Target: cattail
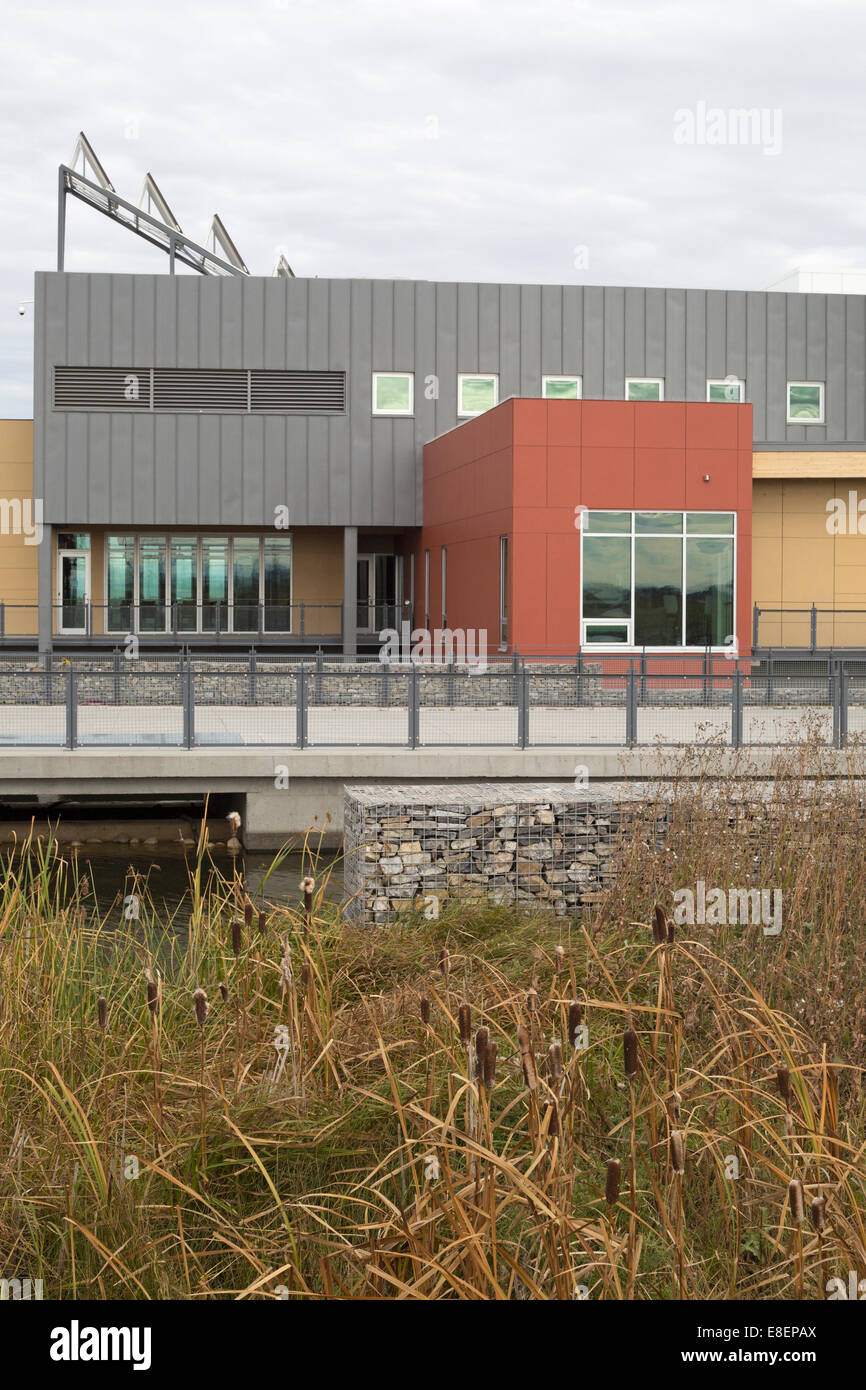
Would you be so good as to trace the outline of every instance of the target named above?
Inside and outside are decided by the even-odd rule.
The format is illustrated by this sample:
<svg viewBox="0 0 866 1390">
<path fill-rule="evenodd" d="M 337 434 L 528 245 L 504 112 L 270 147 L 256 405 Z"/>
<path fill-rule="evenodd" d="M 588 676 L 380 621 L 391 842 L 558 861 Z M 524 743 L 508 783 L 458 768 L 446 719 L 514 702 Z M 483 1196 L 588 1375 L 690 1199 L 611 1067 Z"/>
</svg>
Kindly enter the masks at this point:
<svg viewBox="0 0 866 1390">
<path fill-rule="evenodd" d="M 668 944 L 674 944 L 675 938 L 675 926 L 673 918 L 667 918 L 667 940 Z"/>
<path fill-rule="evenodd" d="M 458 1021 L 461 1044 L 465 1047 L 469 1047 L 471 1039 L 471 1009 L 468 1003 L 463 1002 L 459 1007 L 458 1012 Z"/>
<path fill-rule="evenodd" d="M 666 943 L 668 938 L 667 921 L 664 909 L 659 903 L 654 908 L 652 932 L 655 945 L 661 945 Z"/>
<path fill-rule="evenodd" d="M 490 1037 L 488 1028 L 482 1025 L 476 1032 L 475 1039 L 475 1075 L 483 1080 L 484 1072 L 484 1062 L 486 1050 L 489 1045 Z"/>
<path fill-rule="evenodd" d="M 792 1220 L 797 1225 L 801 1225 L 805 1218 L 804 1191 L 802 1181 L 797 1178 L 792 1178 L 789 1183 L 788 1190 L 788 1199 Z"/>
<path fill-rule="evenodd" d="M 244 908 L 244 915 L 245 925 L 249 930 L 252 926 L 253 918 L 253 906 L 251 902 L 247 901 Z"/>
<path fill-rule="evenodd" d="M 538 993 L 535 987 L 531 987 L 526 996 L 526 1008 L 529 1013 L 533 1013 L 537 1011 L 539 1006 L 539 998 Z"/>
<path fill-rule="evenodd" d="M 778 1089 L 781 1096 L 787 1103 L 790 1103 L 792 1091 L 790 1073 L 788 1067 L 784 1064 L 780 1064 L 776 1070 L 776 1077 Z"/>
<path fill-rule="evenodd" d="M 429 1025 L 431 1015 L 430 1000 L 426 996 L 420 998 L 420 1014 L 422 1022 L 426 1025 Z"/>
<path fill-rule="evenodd" d="M 623 1033 L 623 1045 L 624 1067 L 626 1077 L 630 1082 L 638 1076 L 638 1037 L 636 1031 L 629 1025 Z"/>
<path fill-rule="evenodd" d="M 569 1041 L 572 1049 L 576 1049 L 578 1040 L 581 1033 L 583 1020 L 583 1009 L 581 1003 L 574 1001 L 569 1005 L 568 1022 L 568 1031 Z"/>
<path fill-rule="evenodd" d="M 97 1001 L 97 1015 L 99 1028 L 104 1032 L 107 1028 L 108 1014 L 108 1005 L 105 996 L 100 996 Z"/>
<path fill-rule="evenodd" d="M 671 1117 L 676 1124 L 679 1124 L 681 1116 L 681 1103 L 682 1099 L 681 1094 L 677 1091 L 673 1091 L 671 1095 L 669 1109 Z"/>
<path fill-rule="evenodd" d="M 209 1005 L 205 991 L 198 987 L 193 994 L 194 1009 L 197 1023 L 200 1028 L 203 1028 L 209 1011 Z"/>
<path fill-rule="evenodd" d="M 670 1155 L 672 1168 L 675 1175 L 682 1176 L 685 1171 L 685 1143 L 682 1131 L 675 1129 L 670 1132 Z"/>
<path fill-rule="evenodd" d="M 300 887 L 303 894 L 304 902 L 305 926 L 308 928 L 311 922 L 313 895 L 315 887 L 315 880 L 309 876 L 305 876 L 301 882 Z"/>
<path fill-rule="evenodd" d="M 494 1041 L 489 1041 L 486 1047 L 484 1054 L 483 1081 L 485 1088 L 488 1092 L 492 1089 L 495 1083 L 496 1070 L 498 1051 L 498 1044 Z"/>
<path fill-rule="evenodd" d="M 311 977 L 311 969 L 309 961 L 306 958 L 302 961 L 300 978 L 302 990 L 306 990 L 309 985 Z"/>
<path fill-rule="evenodd" d="M 826 1199 L 823 1195 L 813 1198 L 810 1208 L 810 1214 L 812 1225 L 816 1232 L 820 1234 L 825 1229 L 826 1223 Z"/>
<path fill-rule="evenodd" d="M 557 976 L 561 975 L 565 966 L 565 951 L 563 945 L 557 945 L 554 952 L 554 956 L 555 968 Z"/>
<path fill-rule="evenodd" d="M 260 935 L 264 935 L 267 927 L 267 914 L 264 910 L 260 910 L 258 914 L 258 931 Z"/>
<path fill-rule="evenodd" d="M 554 1041 L 550 1045 L 548 1051 L 548 1070 L 552 1081 L 557 1082 L 561 1079 L 562 1073 L 562 1052 L 559 1042 Z"/>
<path fill-rule="evenodd" d="M 238 920 L 233 920 L 231 924 L 231 943 L 233 952 L 235 957 L 239 957 L 242 947 L 242 923 Z"/>
<path fill-rule="evenodd" d="M 439 969 L 444 978 L 447 980 L 450 974 L 451 965 L 450 954 L 446 947 L 442 947 L 440 953 Z"/>
<path fill-rule="evenodd" d="M 156 1015 L 158 1008 L 158 985 L 149 966 L 144 972 L 146 984 L 146 994 L 147 1006 L 152 1015 Z"/>
<path fill-rule="evenodd" d="M 280 968 L 280 994 L 287 995 L 291 990 L 294 980 L 291 962 L 290 952 L 288 944 L 284 944 L 284 950 Z"/>
<path fill-rule="evenodd" d="M 616 1204 L 619 1198 L 622 1166 L 620 1159 L 612 1158 L 607 1163 L 605 1198 L 607 1205 L 612 1206 Z"/>
<path fill-rule="evenodd" d="M 518 1042 L 525 1081 L 528 1088 L 533 1091 L 537 1088 L 538 1083 L 536 1066 L 529 1033 L 525 1026 L 521 1024 L 518 1029 Z"/>
<path fill-rule="evenodd" d="M 558 1104 L 555 1099 L 551 1098 L 546 1102 L 546 1112 L 548 1117 L 547 1128 L 548 1137 L 556 1137 L 560 1135 L 559 1112 Z"/>
<path fill-rule="evenodd" d="M 218 985 L 218 989 L 222 1000 L 224 1003 L 228 1002 L 229 996 L 229 991 L 224 981 L 220 981 Z"/>
</svg>

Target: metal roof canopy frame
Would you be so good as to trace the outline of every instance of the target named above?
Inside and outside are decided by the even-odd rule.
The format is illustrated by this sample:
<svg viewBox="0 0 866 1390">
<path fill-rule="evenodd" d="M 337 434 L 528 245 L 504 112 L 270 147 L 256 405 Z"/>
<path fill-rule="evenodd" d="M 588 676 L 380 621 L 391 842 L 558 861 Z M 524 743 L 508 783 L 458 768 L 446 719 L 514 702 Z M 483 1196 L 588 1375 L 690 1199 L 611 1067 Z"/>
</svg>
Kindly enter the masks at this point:
<svg viewBox="0 0 866 1390">
<path fill-rule="evenodd" d="M 72 159 L 74 166 L 80 154 L 84 168 L 90 166 L 98 181 L 92 180 L 69 165 L 59 165 L 57 270 L 64 270 L 65 244 L 66 198 L 70 194 L 169 254 L 170 274 L 175 274 L 175 263 L 179 261 L 200 273 L 215 275 L 250 275 L 246 267 L 219 219 L 215 215 L 211 230 L 222 247 L 232 259 L 226 259 L 193 241 L 181 231 L 172 214 L 171 221 L 162 221 L 143 209 L 118 195 L 82 132 L 76 141 Z M 152 177 L 147 175 L 141 200 L 156 203 L 160 211 L 170 212 Z"/>
</svg>

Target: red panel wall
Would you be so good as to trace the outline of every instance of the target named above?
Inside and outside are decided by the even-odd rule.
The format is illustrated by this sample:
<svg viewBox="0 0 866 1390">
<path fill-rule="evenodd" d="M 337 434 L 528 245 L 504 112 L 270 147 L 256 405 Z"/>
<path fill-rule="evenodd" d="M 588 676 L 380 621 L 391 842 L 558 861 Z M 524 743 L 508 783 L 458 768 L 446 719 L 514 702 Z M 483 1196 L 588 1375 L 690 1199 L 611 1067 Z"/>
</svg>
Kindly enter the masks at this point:
<svg viewBox="0 0 866 1390">
<path fill-rule="evenodd" d="M 424 451 L 424 526 L 416 543 L 415 624 L 423 625 L 424 550 L 431 551 L 431 627 L 441 626 L 441 546 L 448 548 L 448 627 L 487 629 L 489 649 L 496 650 L 499 638 L 499 538 L 509 536 L 509 648 L 528 654 L 571 654 L 579 649 L 580 541 L 577 519 L 579 508 L 730 510 L 737 512 L 737 634 L 741 653 L 748 652 L 750 639 L 752 413 L 750 405 L 661 402 L 557 401 L 513 399 L 428 444 Z"/>
</svg>

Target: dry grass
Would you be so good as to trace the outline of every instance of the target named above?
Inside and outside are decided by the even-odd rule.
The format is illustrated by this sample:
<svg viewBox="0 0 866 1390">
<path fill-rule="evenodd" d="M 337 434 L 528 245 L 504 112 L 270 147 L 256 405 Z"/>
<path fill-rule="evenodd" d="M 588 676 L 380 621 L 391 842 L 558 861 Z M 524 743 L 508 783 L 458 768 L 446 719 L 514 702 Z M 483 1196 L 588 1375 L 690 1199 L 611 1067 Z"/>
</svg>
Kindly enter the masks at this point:
<svg viewBox="0 0 866 1390">
<path fill-rule="evenodd" d="M 795 762 L 778 767 L 772 814 L 762 826 L 760 864 L 747 837 L 729 834 L 729 802 L 708 797 L 701 777 L 680 784 L 675 825 L 663 850 L 628 845 L 619 880 L 580 922 L 472 905 L 370 932 L 349 931 L 323 902 L 324 882 L 259 917 L 247 908 L 242 885 L 219 876 L 202 841 L 191 863 L 190 895 L 176 921 L 159 923 L 145 893 L 138 921 L 122 922 L 114 905 L 100 914 L 91 888 L 53 845 L 24 844 L 6 865 L 0 910 L 0 1273 L 43 1279 L 47 1297 L 164 1298 L 821 1298 L 831 1276 L 866 1275 L 863 1053 L 866 1034 L 861 916 L 866 873 L 852 787 L 841 786 L 832 809 L 805 824 L 799 810 L 808 791 Z M 678 927 L 668 941 L 672 891 L 701 877 L 709 884 L 778 887 L 785 900 L 782 934 L 766 938 L 757 927 Z"/>
</svg>

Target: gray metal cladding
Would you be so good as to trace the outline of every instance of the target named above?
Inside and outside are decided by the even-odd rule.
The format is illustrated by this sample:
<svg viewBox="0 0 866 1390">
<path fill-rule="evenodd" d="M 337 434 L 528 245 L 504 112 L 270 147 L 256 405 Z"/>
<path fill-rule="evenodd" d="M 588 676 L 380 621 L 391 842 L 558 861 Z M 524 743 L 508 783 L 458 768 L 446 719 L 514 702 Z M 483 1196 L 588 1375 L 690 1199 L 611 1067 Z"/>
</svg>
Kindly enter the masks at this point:
<svg viewBox="0 0 866 1390">
<path fill-rule="evenodd" d="M 414 526 L 421 522 L 423 444 L 457 425 L 457 373 L 487 372 L 499 375 L 499 398 L 540 395 L 543 375 L 580 374 L 585 398 L 623 399 L 626 376 L 664 377 L 666 400 L 705 400 L 707 379 L 739 376 L 754 407 L 755 448 L 866 448 L 866 297 L 734 291 L 354 280 L 45 273 L 36 276 L 36 480 L 48 522 L 67 524 L 269 526 L 276 508 L 288 505 L 293 525 Z M 372 416 L 372 372 L 404 369 L 415 373 L 414 418 Z M 787 424 L 786 385 L 788 380 L 825 382 L 825 423 Z M 111 396 L 129 370 L 146 372 L 166 386 L 147 405 L 111 410 Z M 92 379 L 98 398 L 88 410 L 69 403 L 86 367 L 101 369 Z M 175 386 L 208 378 L 214 383 L 209 403 L 177 394 Z M 231 409 L 218 410 L 220 380 L 236 383 Z"/>
</svg>

